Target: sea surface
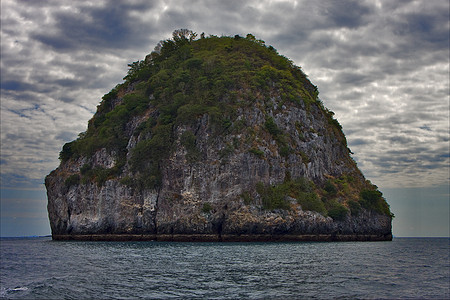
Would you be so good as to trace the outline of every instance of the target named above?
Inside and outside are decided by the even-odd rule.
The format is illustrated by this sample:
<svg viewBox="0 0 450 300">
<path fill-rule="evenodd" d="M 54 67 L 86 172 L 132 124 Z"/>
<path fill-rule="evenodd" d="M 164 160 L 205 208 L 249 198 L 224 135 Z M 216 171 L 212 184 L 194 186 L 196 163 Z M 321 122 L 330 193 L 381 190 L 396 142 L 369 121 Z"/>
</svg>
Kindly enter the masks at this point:
<svg viewBox="0 0 450 300">
<path fill-rule="evenodd" d="M 54 241 L 48 238 L 33 238 L 1 239 L 1 282 L 0 299 L 168 299 L 172 298 L 193 299 L 405 299 L 448 299 L 450 282 L 449 249 L 450 238 L 396 238 L 391 242 L 308 242 L 286 243 L 192 243 L 148 242 L 80 242 Z"/>
</svg>

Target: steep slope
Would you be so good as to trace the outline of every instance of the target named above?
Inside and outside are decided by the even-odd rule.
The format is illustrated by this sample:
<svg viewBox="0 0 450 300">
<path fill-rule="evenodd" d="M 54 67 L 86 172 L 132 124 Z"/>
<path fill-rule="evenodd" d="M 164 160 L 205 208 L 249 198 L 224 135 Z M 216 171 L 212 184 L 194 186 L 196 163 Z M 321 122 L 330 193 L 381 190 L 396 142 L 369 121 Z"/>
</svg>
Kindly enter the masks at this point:
<svg viewBox="0 0 450 300">
<path fill-rule="evenodd" d="M 46 177 L 49 217 L 54 239 L 148 239 L 171 240 L 391 240 L 391 215 L 388 205 L 377 188 L 365 179 L 350 156 L 345 137 L 339 124 L 319 100 L 317 88 L 309 82 L 305 74 L 288 59 L 279 55 L 275 49 L 250 35 L 246 37 L 197 37 L 190 30 L 174 31 L 173 39 L 161 42 L 145 60 L 132 63 L 124 82 L 105 95 L 87 129 L 77 140 L 66 144 L 60 154 L 61 165 Z"/>
</svg>

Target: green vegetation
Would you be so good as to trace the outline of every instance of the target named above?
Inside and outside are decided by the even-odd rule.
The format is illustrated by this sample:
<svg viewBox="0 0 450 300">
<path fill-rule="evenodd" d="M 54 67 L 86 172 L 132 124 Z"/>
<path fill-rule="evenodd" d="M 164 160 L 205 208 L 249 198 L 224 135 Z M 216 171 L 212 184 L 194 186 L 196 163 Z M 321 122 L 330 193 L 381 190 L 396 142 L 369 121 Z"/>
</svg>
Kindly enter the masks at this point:
<svg viewBox="0 0 450 300">
<path fill-rule="evenodd" d="M 359 193 L 363 187 L 359 181 L 354 180 L 354 176 L 344 174 L 337 178 L 331 177 L 327 180 L 322 188 L 321 194 L 325 202 L 338 199 L 345 199 L 345 203 L 347 203 L 347 205 L 349 201 L 359 201 Z"/>
<path fill-rule="evenodd" d="M 181 135 L 180 140 L 181 144 L 185 147 L 187 152 L 186 157 L 189 163 L 195 162 L 199 160 L 201 156 L 201 154 L 196 145 L 196 136 L 190 131 L 186 131 Z"/>
<path fill-rule="evenodd" d="M 153 128 L 153 132 L 152 138 L 140 141 L 132 151 L 132 155 L 130 161 L 132 171 L 133 171 L 139 174 L 138 179 L 136 183 L 138 188 L 157 188 L 161 184 L 160 163 L 169 156 L 171 150 L 173 138 L 172 133 L 172 124 L 160 125 Z"/>
<path fill-rule="evenodd" d="M 248 151 L 253 154 L 259 158 L 261 159 L 264 158 L 264 152 L 256 148 L 252 148 Z"/>
<path fill-rule="evenodd" d="M 282 157 L 286 157 L 291 153 L 291 149 L 289 145 L 285 143 L 284 144 L 283 143 L 279 149 L 279 152 Z"/>
<path fill-rule="evenodd" d="M 269 133 L 275 137 L 278 137 L 282 132 L 278 127 L 272 117 L 268 117 L 270 118 L 267 118 L 265 123 L 265 127 L 268 131 Z"/>
<path fill-rule="evenodd" d="M 235 120 L 237 110 L 242 107 L 253 105 L 256 100 L 264 102 L 268 95 L 281 98 L 282 103 L 289 102 L 310 106 L 314 103 L 319 104 L 317 88 L 311 84 L 304 73 L 287 58 L 278 54 L 273 47 L 249 34 L 245 38 L 237 35 L 233 37 L 202 36 L 199 40 L 196 34 L 189 30 L 181 29 L 174 32 L 172 38 L 161 42 L 156 46 L 154 51 L 143 60 L 131 63 L 124 83 L 118 85 L 103 97 L 95 115 L 89 122 L 87 131 L 81 134 L 77 140 L 65 144 L 60 154 L 60 160 L 65 161 L 83 156 L 90 157 L 97 151 L 104 148 L 120 162 L 130 157 L 131 170 L 135 173 L 137 180 L 128 183 L 137 187 L 150 188 L 157 188 L 161 182 L 160 166 L 173 149 L 175 142 L 178 138 L 187 151 L 187 159 L 191 163 L 199 160 L 201 154 L 196 147 L 195 135 L 187 133 L 181 137 L 174 136 L 174 128 L 180 125 L 193 125 L 206 114 L 211 135 L 220 135 L 243 127 L 243 123 Z M 94 180 L 101 185 L 108 179 L 121 174 L 124 163 L 120 163 L 113 169 L 83 169 L 82 181 Z M 280 155 L 288 156 L 292 151 L 285 137 L 272 118 L 268 118 L 264 128 L 277 140 Z M 138 140 L 136 146 L 128 153 L 127 145 L 132 132 Z M 131 122 L 140 118 L 147 118 L 135 129 L 129 127 Z M 228 147 L 220 154 L 224 158 L 236 148 Z M 249 151 L 262 159 L 263 154 L 256 148 Z M 239 141 L 233 141 L 233 147 L 237 145 Z M 273 91 L 277 91 L 278 95 L 272 95 Z"/>
<path fill-rule="evenodd" d="M 73 174 L 66 178 L 65 182 L 65 186 L 68 188 L 69 188 L 74 185 L 78 185 L 80 181 L 80 176 L 77 174 Z"/>
<path fill-rule="evenodd" d="M 297 199 L 298 204 L 300 204 L 303 210 L 307 210 L 314 211 L 318 212 L 326 216 L 327 212 L 323 202 L 320 199 L 316 191 L 316 188 L 313 182 L 308 180 L 305 178 L 299 178 L 299 179 L 285 183 L 289 185 L 290 191 L 290 196 Z"/>
<path fill-rule="evenodd" d="M 308 210 L 318 212 L 324 215 L 327 215 L 327 211 L 324 204 L 318 196 L 314 183 L 304 178 L 299 178 L 294 180 L 288 179 L 284 183 L 276 185 L 265 185 L 262 183 L 258 183 L 256 187 L 256 191 L 261 198 L 263 208 L 268 210 L 279 209 L 290 209 L 290 205 L 286 198 L 290 197 L 296 199 L 301 206 L 303 210 Z M 248 195 L 243 195 L 244 203 L 250 196 Z"/>
<path fill-rule="evenodd" d="M 85 164 L 80 168 L 81 178 L 81 183 L 85 184 L 89 182 L 96 182 L 98 186 L 102 186 L 107 180 L 115 177 L 120 174 L 120 170 L 122 166 L 123 162 L 118 162 L 115 167 L 109 168 L 98 167 L 92 168 L 91 164 Z"/>
<path fill-rule="evenodd" d="M 328 179 L 325 185 L 324 189 L 327 193 L 327 195 L 332 196 L 336 196 L 338 191 L 335 185 L 329 180 Z"/>
<path fill-rule="evenodd" d="M 389 205 L 388 205 L 386 201 L 383 197 L 381 192 L 375 189 L 376 190 L 369 190 L 365 190 L 361 191 L 360 197 L 361 195 L 360 205 L 365 208 L 371 210 L 375 211 L 380 214 L 382 214 L 389 215 L 393 217 L 393 215 L 390 211 Z"/>
<path fill-rule="evenodd" d="M 328 125 L 328 129 L 327 132 L 332 133 L 334 137 L 335 138 L 339 140 L 344 147 L 348 149 L 347 142 L 345 136 L 342 131 L 342 127 L 340 123 L 334 117 L 334 112 L 324 107 L 322 102 L 319 101 L 319 106 L 324 113 L 327 118 Z"/>
<path fill-rule="evenodd" d="M 302 151 L 298 151 L 298 153 L 301 157 L 302 158 L 302 162 L 306 165 L 310 162 L 310 159 L 307 154 Z"/>
<path fill-rule="evenodd" d="M 298 196 L 297 201 L 301 206 L 303 210 L 315 211 L 320 213 L 325 216 L 327 215 L 327 211 L 323 203 L 315 192 L 299 192 Z"/>
<path fill-rule="evenodd" d="M 235 150 L 233 145 L 229 143 L 227 143 L 224 148 L 220 150 L 219 154 L 219 158 L 223 161 L 221 162 L 227 162 L 227 160 L 228 156 L 232 154 L 234 151 Z"/>
<path fill-rule="evenodd" d="M 122 184 L 139 189 L 158 189 L 162 183 L 161 167 L 178 145 L 186 149 L 186 158 L 189 164 L 200 162 L 202 155 L 194 129 L 200 120 L 206 124 L 208 133 L 212 138 L 230 133 L 242 135 L 226 142 L 219 155 L 222 164 L 227 162 L 227 158 L 235 151 L 244 149 L 261 159 L 266 159 L 258 140 L 262 136 L 271 136 L 276 142 L 281 157 L 288 157 L 294 150 L 306 165 L 310 160 L 307 154 L 290 146 L 290 139 L 269 112 L 273 105 L 272 99 L 279 99 L 275 110 L 282 110 L 285 105 L 299 105 L 308 110 L 314 107 L 322 111 L 327 120 L 326 127 L 318 135 L 329 134 L 341 141 L 343 148 L 348 146 L 338 121 L 334 119 L 334 113 L 325 108 L 319 99 L 317 88 L 311 84 L 304 73 L 287 58 L 278 54 L 273 47 L 249 34 L 245 38 L 237 35 L 233 37 L 202 36 L 199 40 L 191 30 L 182 29 L 174 32 L 172 38 L 159 43 L 153 52 L 143 60 L 131 63 L 123 82 L 104 95 L 95 115 L 89 122 L 87 131 L 80 134 L 77 139 L 64 145 L 59 157 L 63 162 L 89 156 L 104 148 L 108 154 L 113 155 L 116 163 L 113 168 L 94 167 L 90 164 L 82 165 L 79 174 L 69 174 L 64 183 L 67 188 L 77 184 L 94 183 L 101 187 L 107 180 L 123 176 L 122 172 L 127 160 L 131 173 L 119 180 Z M 349 213 L 356 215 L 365 209 L 392 216 L 387 203 L 375 186 L 356 180 L 359 174 L 345 174 L 337 178 L 331 176 L 327 182 L 319 186 L 304 178 L 292 179 L 289 173 L 284 183 L 273 185 L 257 184 L 256 195 L 245 191 L 241 196 L 246 205 L 255 204 L 255 199 L 260 199 L 263 209 L 291 209 L 289 197 L 296 200 L 303 210 L 315 211 L 338 220 L 344 220 Z M 249 126 L 244 118 L 238 118 L 237 112 L 248 106 L 258 106 L 264 114 L 265 122 L 263 127 Z M 306 141 L 308 137 L 304 131 L 310 129 L 304 124 L 296 122 L 295 126 L 300 140 Z M 130 151 L 127 147 L 132 134 L 136 143 Z M 206 213 L 212 210 L 211 204 L 205 203 L 201 210 Z M 176 128 L 187 128 L 180 136 L 176 136 Z"/>
<path fill-rule="evenodd" d="M 314 211 L 330 217 L 338 221 L 343 221 L 350 212 L 353 215 L 358 215 L 363 207 L 378 213 L 393 216 L 390 212 L 389 207 L 382 195 L 378 190 L 363 190 L 360 195 L 361 199 L 359 201 L 353 200 L 348 200 L 346 205 L 337 198 L 347 199 L 349 198 L 340 196 L 345 195 L 351 198 L 351 193 L 356 187 L 349 187 L 350 183 L 354 181 L 353 177 L 344 175 L 337 179 L 327 181 L 323 188 L 316 187 L 314 183 L 305 178 L 300 178 L 293 180 L 288 175 L 286 181 L 277 185 L 265 185 L 259 182 L 256 187 L 256 191 L 260 196 L 263 208 L 268 210 L 279 209 L 291 209 L 287 199 L 289 197 L 296 199 L 297 203 L 301 205 L 302 210 Z M 245 192 L 241 196 L 247 206 L 252 204 L 253 200 L 250 193 Z M 322 198 L 318 197 L 322 194 Z"/>
<path fill-rule="evenodd" d="M 343 219 L 348 212 L 355 216 L 359 214 L 362 208 L 382 214 L 393 216 L 390 211 L 389 206 L 386 201 L 382 196 L 382 193 L 372 184 L 368 181 L 365 183 L 361 183 L 354 179 L 354 177 L 348 174 L 344 174 L 337 178 L 330 178 L 324 185 L 321 192 L 322 198 L 330 216 L 334 219 Z M 336 199 L 344 199 L 344 202 L 339 201 Z"/>
<path fill-rule="evenodd" d="M 212 209 L 212 205 L 208 202 L 205 202 L 202 207 L 202 212 L 205 213 L 210 213 Z"/>
<path fill-rule="evenodd" d="M 360 206 L 359 202 L 352 200 L 351 199 L 348 203 L 348 204 L 351 214 L 355 216 L 359 214 L 361 209 L 361 204 Z"/>
<path fill-rule="evenodd" d="M 300 122 L 296 121 L 295 124 L 295 126 L 299 136 L 299 139 L 304 142 L 306 141 L 306 139 L 304 135 L 303 129 L 303 125 Z"/>
<path fill-rule="evenodd" d="M 128 186 L 133 186 L 133 180 L 130 176 L 127 176 L 123 177 L 120 181 L 121 184 Z"/>
<path fill-rule="evenodd" d="M 283 185 L 265 185 L 262 183 L 258 183 L 256 187 L 256 192 L 260 195 L 262 203 L 262 207 L 267 210 L 282 209 L 289 209 L 289 204 L 286 199 L 287 193 L 286 187 Z"/>
<path fill-rule="evenodd" d="M 337 201 L 335 200 L 331 200 L 333 201 L 328 201 L 325 206 L 326 206 L 328 212 L 328 216 L 329 216 L 335 220 L 341 221 L 344 220 L 348 213 L 348 209 L 343 205 Z"/>
<path fill-rule="evenodd" d="M 250 194 L 249 192 L 245 192 L 241 194 L 241 198 L 243 199 L 245 205 L 249 205 L 253 203 L 253 199 Z"/>
<path fill-rule="evenodd" d="M 288 143 L 287 142 L 286 137 L 281 129 L 279 129 L 272 117 L 268 117 L 266 120 L 265 124 L 264 124 L 266 129 L 272 136 L 275 140 L 276 141 L 279 148 L 279 152 L 281 156 L 286 157 L 291 153 L 291 149 Z"/>
</svg>

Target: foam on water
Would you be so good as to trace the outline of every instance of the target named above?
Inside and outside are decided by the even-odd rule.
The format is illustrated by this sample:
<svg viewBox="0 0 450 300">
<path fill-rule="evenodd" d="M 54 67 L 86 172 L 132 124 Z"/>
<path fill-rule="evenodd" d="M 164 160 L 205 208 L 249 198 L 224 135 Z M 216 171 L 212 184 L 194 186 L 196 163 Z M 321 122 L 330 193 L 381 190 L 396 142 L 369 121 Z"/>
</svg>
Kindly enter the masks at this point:
<svg viewBox="0 0 450 300">
<path fill-rule="evenodd" d="M 1 287 L 0 292 L 0 297 L 3 298 L 7 297 L 9 298 L 12 293 L 14 293 L 26 291 L 28 290 L 28 287 L 23 287 L 7 288 Z"/>
</svg>

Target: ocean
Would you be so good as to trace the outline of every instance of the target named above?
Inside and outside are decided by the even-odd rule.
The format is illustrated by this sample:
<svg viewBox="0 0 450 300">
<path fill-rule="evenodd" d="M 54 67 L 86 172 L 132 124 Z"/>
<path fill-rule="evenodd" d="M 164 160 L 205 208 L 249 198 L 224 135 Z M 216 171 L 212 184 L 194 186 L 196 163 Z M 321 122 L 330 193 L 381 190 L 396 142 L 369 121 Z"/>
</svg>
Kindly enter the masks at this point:
<svg viewBox="0 0 450 300">
<path fill-rule="evenodd" d="M 285 243 L 192 243 L 148 242 L 106 242 L 54 241 L 48 238 L 29 238 L 1 239 L 1 282 L 0 299 L 169 299 L 173 298 L 190 299 L 448 299 L 450 279 L 449 252 L 449 238 L 396 238 L 391 242 L 307 242 Z"/>
</svg>

